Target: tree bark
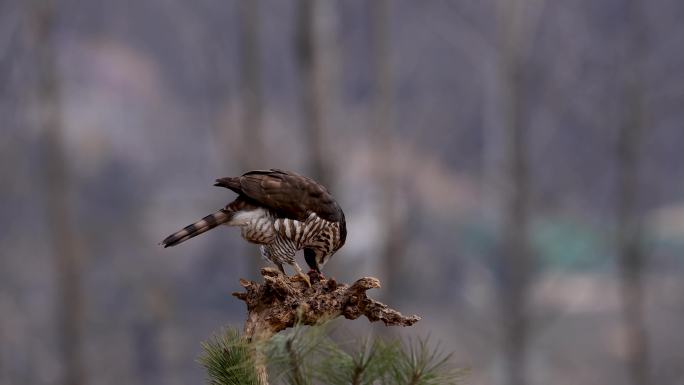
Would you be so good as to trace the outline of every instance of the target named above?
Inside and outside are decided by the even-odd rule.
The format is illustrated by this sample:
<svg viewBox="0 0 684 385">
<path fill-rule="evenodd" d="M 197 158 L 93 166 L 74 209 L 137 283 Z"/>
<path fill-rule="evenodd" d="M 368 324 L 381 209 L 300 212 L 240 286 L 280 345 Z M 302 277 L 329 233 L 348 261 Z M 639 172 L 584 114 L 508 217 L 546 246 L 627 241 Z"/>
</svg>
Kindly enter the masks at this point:
<svg viewBox="0 0 684 385">
<path fill-rule="evenodd" d="M 417 315 L 406 316 L 382 303 L 367 297 L 366 290 L 380 287 L 379 279 L 371 277 L 361 278 L 351 285 L 337 283 L 334 279 L 323 279 L 314 272 L 310 273 L 312 286 L 310 287 L 298 277 L 290 277 L 270 268 L 264 268 L 260 270 L 265 282 L 261 284 L 253 281 L 241 280 L 241 284 L 246 291 L 232 294 L 247 304 L 248 315 L 245 325 L 245 335 L 249 338 L 261 335 L 269 337 L 274 334 L 298 324 L 309 325 L 316 325 L 342 316 L 348 319 L 356 319 L 364 315 L 371 322 L 381 321 L 387 326 L 410 326 L 421 319 Z"/>
</svg>

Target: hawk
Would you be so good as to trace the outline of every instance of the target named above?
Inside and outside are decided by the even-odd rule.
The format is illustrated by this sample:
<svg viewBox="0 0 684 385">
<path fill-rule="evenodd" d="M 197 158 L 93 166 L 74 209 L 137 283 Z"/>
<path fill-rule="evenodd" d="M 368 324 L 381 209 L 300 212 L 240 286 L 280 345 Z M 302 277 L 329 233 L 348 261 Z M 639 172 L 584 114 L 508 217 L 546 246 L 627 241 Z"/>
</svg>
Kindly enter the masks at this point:
<svg viewBox="0 0 684 385">
<path fill-rule="evenodd" d="M 320 274 L 320 270 L 333 254 L 343 246 L 346 240 L 346 225 L 344 213 L 338 204 L 325 187 L 310 178 L 288 171 L 277 169 L 250 171 L 238 177 L 228 177 L 217 179 L 214 185 L 227 188 L 238 194 L 237 198 L 222 209 L 196 222 L 169 236 L 160 243 L 164 248 L 174 246 L 214 228 L 221 224 L 240 227 L 242 237 L 249 242 L 260 245 L 260 252 L 263 257 L 276 265 L 281 272 L 285 273 L 283 265 L 288 264 L 309 284 L 309 276 L 304 274 L 294 258 L 297 250 L 304 250 L 305 261 L 312 270 Z"/>
</svg>

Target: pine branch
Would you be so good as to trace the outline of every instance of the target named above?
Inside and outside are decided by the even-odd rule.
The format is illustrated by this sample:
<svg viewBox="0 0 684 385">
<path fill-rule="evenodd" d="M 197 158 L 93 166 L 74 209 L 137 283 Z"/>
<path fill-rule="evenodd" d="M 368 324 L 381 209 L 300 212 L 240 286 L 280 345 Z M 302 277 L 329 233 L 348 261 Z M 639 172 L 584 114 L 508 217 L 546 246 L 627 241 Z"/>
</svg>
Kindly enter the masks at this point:
<svg viewBox="0 0 684 385">
<path fill-rule="evenodd" d="M 347 341 L 352 350 L 343 349 L 328 337 L 328 328 L 324 325 L 312 327 L 297 325 L 289 331 L 275 335 L 272 339 L 248 342 L 234 330 L 227 330 L 223 335 L 215 337 L 211 343 L 204 344 L 205 353 L 201 361 L 208 371 L 210 385 L 232 385 L 237 384 L 266 385 L 255 368 L 254 352 L 261 351 L 264 365 L 268 364 L 272 384 L 303 385 L 321 384 L 330 385 L 439 385 L 458 384 L 466 372 L 453 366 L 451 355 L 441 353 L 438 348 L 430 348 L 426 340 L 419 340 L 407 343 L 391 342 L 387 343 L 380 339 L 355 341 Z"/>
</svg>

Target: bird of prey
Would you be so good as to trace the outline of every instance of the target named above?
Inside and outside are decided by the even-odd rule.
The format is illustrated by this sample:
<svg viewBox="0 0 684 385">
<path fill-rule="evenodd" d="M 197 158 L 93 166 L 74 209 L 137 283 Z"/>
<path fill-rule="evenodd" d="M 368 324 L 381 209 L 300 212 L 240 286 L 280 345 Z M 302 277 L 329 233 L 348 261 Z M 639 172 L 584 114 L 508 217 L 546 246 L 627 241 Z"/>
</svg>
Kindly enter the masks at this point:
<svg viewBox="0 0 684 385">
<path fill-rule="evenodd" d="M 346 227 L 345 216 L 339 205 L 325 187 L 310 178 L 289 171 L 272 169 L 249 171 L 241 176 L 216 179 L 215 186 L 225 187 L 238 194 L 237 198 L 222 209 L 196 222 L 169 236 L 160 243 L 164 248 L 174 246 L 216 227 L 221 224 L 240 227 L 242 237 L 249 242 L 260 245 L 260 250 L 263 257 L 276 265 L 281 272 L 285 273 L 283 264 L 291 265 L 306 282 L 310 284 L 308 275 L 304 274 L 294 258 L 297 250 L 304 250 L 305 261 L 312 270 L 320 274 L 320 270 L 333 254 L 343 246 L 346 240 Z"/>
</svg>

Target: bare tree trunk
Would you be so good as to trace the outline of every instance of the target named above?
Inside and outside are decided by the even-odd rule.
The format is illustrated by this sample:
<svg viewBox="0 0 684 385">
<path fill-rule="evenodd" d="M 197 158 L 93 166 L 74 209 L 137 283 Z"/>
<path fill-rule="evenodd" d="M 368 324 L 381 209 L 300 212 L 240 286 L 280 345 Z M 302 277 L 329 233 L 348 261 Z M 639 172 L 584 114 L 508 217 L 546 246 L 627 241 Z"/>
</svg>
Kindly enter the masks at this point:
<svg viewBox="0 0 684 385">
<path fill-rule="evenodd" d="M 253 168 L 264 167 L 264 154 L 262 113 L 263 109 L 263 102 L 259 34 L 260 27 L 259 6 L 259 0 L 238 1 L 241 17 L 241 73 L 242 121 L 245 144 L 244 160 L 246 168 Z"/>
<path fill-rule="evenodd" d="M 483 166 L 482 175 L 483 206 L 482 211 L 484 219 L 497 223 L 501 220 L 503 209 L 503 189 L 505 185 L 505 173 L 502 166 L 504 162 L 504 130 L 503 117 L 499 110 L 500 106 L 498 102 L 501 97 L 501 87 L 497 71 L 499 67 L 490 69 L 488 65 L 482 71 L 487 71 L 483 78 L 484 85 L 483 89 L 484 97 L 482 117 L 484 125 L 482 132 L 483 140 L 482 162 Z"/>
<path fill-rule="evenodd" d="M 533 263 L 528 240 L 529 210 L 529 174 L 527 160 L 527 122 L 524 115 L 526 111 L 526 82 L 523 64 L 525 35 L 521 29 L 523 9 L 522 1 L 504 2 L 502 18 L 503 31 L 500 64 L 500 74 L 503 84 L 503 93 L 504 155 L 503 173 L 505 180 L 505 186 L 503 190 L 504 201 L 502 248 L 499 253 L 502 272 L 499 297 L 500 305 L 500 314 L 503 328 L 503 350 L 505 361 L 505 376 L 509 385 L 525 385 L 527 377 L 527 348 L 529 336 L 528 301 L 528 290 L 531 279 Z"/>
<path fill-rule="evenodd" d="M 241 19 L 241 54 L 240 69 L 241 75 L 242 121 L 242 138 L 244 142 L 241 148 L 242 169 L 247 170 L 271 167 L 265 157 L 262 114 L 263 110 L 263 99 L 259 35 L 260 25 L 259 6 L 261 1 L 255 0 L 238 0 Z M 247 259 L 247 276 L 253 278 L 257 276 L 261 260 L 257 255 L 250 255 Z M 253 248 L 249 247 L 249 253 L 253 252 Z"/>
<path fill-rule="evenodd" d="M 644 87 L 642 78 L 643 74 L 642 61 L 645 43 L 645 28 L 640 0 L 630 0 L 628 4 L 626 26 L 630 29 L 627 59 L 622 61 L 626 67 L 625 92 L 625 104 L 622 109 L 625 113 L 619 133 L 617 153 L 619 195 L 617 213 L 618 218 L 617 245 L 619 256 L 623 322 L 627 347 L 627 365 L 633 385 L 645 385 L 649 383 L 648 339 L 644 322 L 643 286 L 642 275 L 645 260 L 642 242 L 643 234 L 638 202 L 639 176 L 639 150 L 645 124 Z"/>
<path fill-rule="evenodd" d="M 386 0 L 375 0 L 370 3 L 373 55 L 373 71 L 375 82 L 374 86 L 373 117 L 372 126 L 370 131 L 372 148 L 376 155 L 372 159 L 374 163 L 373 168 L 380 195 L 379 219 L 381 228 L 381 250 L 380 255 L 385 284 L 385 300 L 390 301 L 396 298 L 403 251 L 405 247 L 404 227 L 398 205 L 398 193 L 399 185 L 394 147 L 394 136 L 392 132 L 392 101 L 393 95 L 391 58 L 390 53 L 390 2 Z"/>
<path fill-rule="evenodd" d="M 295 42 L 297 50 L 297 58 L 299 65 L 302 88 L 301 93 L 301 102 L 305 139 L 307 140 L 310 153 L 310 160 L 311 176 L 326 186 L 330 186 L 332 179 L 331 168 L 327 161 L 329 149 L 326 143 L 326 105 L 329 98 L 329 88 L 331 79 L 326 76 L 330 70 L 323 67 L 332 63 L 324 62 L 322 54 L 323 45 L 317 40 L 324 37 L 323 33 L 330 32 L 323 29 L 330 27 L 320 24 L 329 20 L 320 17 L 321 8 L 331 6 L 328 0 L 298 0 L 297 7 L 297 28 Z"/>
<path fill-rule="evenodd" d="M 517 89 L 520 85 L 511 78 L 512 83 L 508 85 L 510 94 L 507 98 L 510 103 L 507 120 L 506 155 L 508 188 L 506 192 L 505 210 L 503 224 L 503 247 L 500 252 L 501 266 L 503 272 L 500 295 L 502 318 L 504 322 L 504 349 L 507 377 L 510 385 L 523 385 L 526 381 L 526 353 L 529 327 L 527 299 L 532 269 L 532 261 L 528 241 L 528 232 L 529 216 L 528 209 L 529 183 L 526 156 L 526 130 L 522 123 L 520 115 L 521 111 L 515 98 L 520 96 Z"/>
<path fill-rule="evenodd" d="M 62 142 L 62 133 L 60 109 L 60 87 L 58 78 L 55 45 L 55 20 L 56 8 L 52 0 L 35 0 L 30 3 L 31 43 L 36 56 L 36 83 L 34 112 L 37 118 L 37 124 L 45 139 L 44 165 L 45 175 L 44 192 L 46 199 L 48 225 L 53 239 L 53 250 L 55 258 L 58 288 L 57 293 L 58 328 L 60 356 L 63 360 L 64 369 L 62 381 L 63 385 L 81 385 L 84 381 L 84 369 L 82 360 L 83 300 L 81 283 L 82 267 L 82 258 L 77 242 L 69 199 L 69 189 L 70 177 Z"/>
</svg>

